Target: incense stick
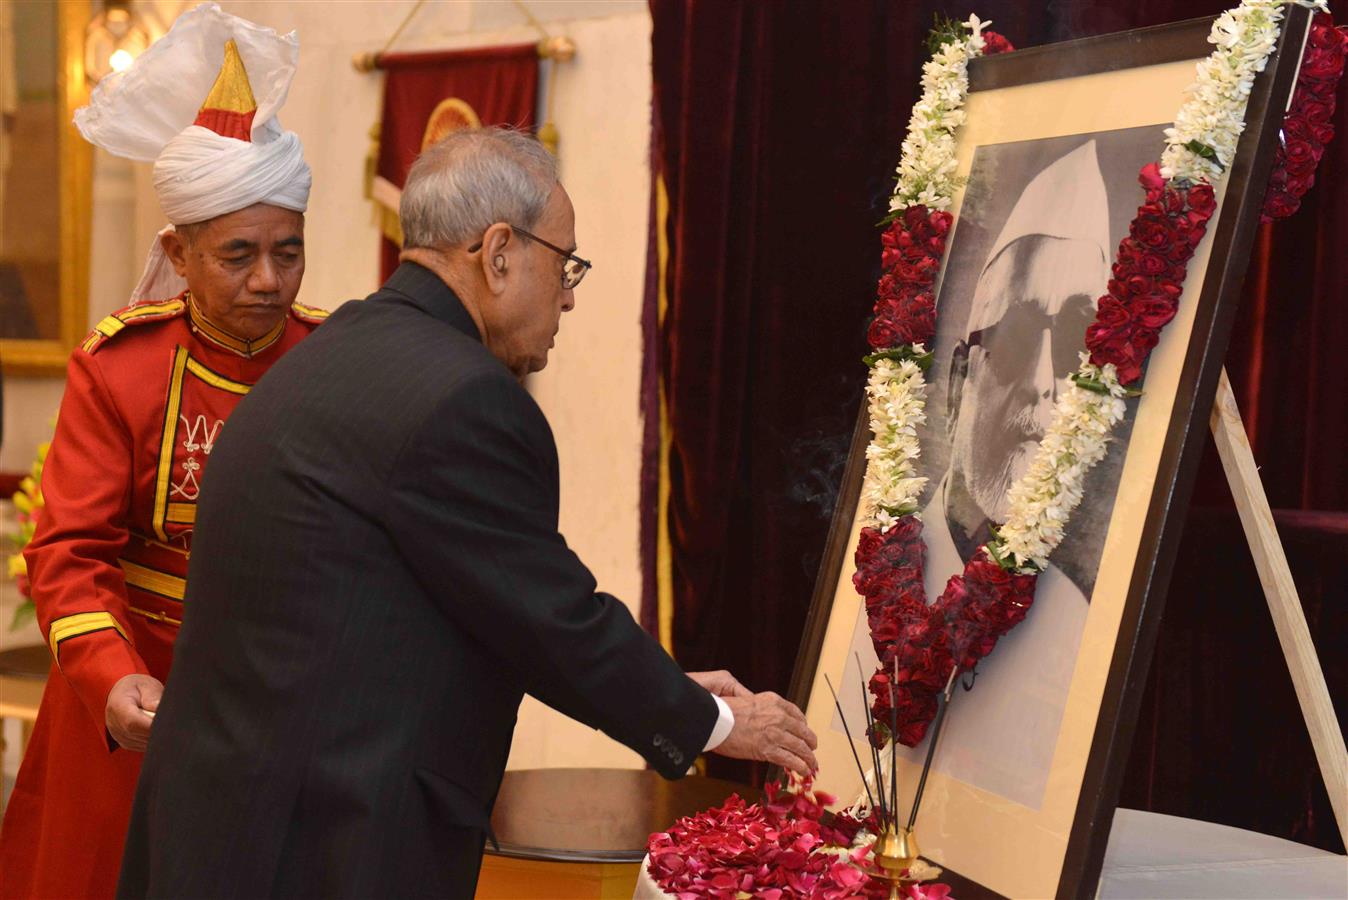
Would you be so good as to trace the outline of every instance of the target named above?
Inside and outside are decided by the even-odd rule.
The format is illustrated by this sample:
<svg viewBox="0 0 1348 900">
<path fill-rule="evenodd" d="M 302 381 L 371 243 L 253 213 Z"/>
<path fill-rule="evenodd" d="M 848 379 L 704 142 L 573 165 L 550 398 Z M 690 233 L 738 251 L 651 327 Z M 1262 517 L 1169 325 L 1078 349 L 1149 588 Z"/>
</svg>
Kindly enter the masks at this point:
<svg viewBox="0 0 1348 900">
<path fill-rule="evenodd" d="M 870 750 L 877 786 L 877 794 L 882 821 L 887 821 L 888 815 L 886 807 L 887 797 L 878 749 L 874 744 L 874 724 L 866 684 L 865 672 L 861 665 L 859 653 L 854 653 L 860 678 L 860 687 L 863 697 L 863 709 L 865 713 L 867 722 L 867 743 Z"/>
<path fill-rule="evenodd" d="M 897 713 L 895 705 L 894 685 L 892 681 L 889 685 L 889 695 L 891 719 L 890 744 L 891 768 L 890 774 L 891 788 L 891 809 L 894 827 L 898 828 L 897 781 L 896 746 L 897 742 Z M 895 662 L 896 678 L 897 676 L 897 657 Z"/>
<path fill-rule="evenodd" d="M 949 679 L 943 695 L 941 704 L 934 722 L 928 749 L 914 799 L 907 827 L 913 829 L 923 795 L 927 778 L 933 759 L 942 726 L 952 695 L 952 688 L 959 671 L 956 666 Z"/>
<path fill-rule="evenodd" d="M 875 802 L 870 790 L 870 785 L 866 780 L 864 767 L 861 762 L 848 726 L 846 718 L 835 690 L 826 672 L 824 678 L 833 698 L 847 738 L 860 774 L 863 780 L 863 786 L 866 792 L 868 801 L 871 807 L 874 808 Z"/>
</svg>

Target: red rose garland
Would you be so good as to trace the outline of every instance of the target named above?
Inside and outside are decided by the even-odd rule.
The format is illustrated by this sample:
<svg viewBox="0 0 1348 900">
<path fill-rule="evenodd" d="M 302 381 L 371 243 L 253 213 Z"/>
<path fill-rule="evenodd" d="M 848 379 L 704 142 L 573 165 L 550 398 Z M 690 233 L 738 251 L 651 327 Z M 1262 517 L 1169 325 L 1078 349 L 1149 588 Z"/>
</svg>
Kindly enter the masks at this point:
<svg viewBox="0 0 1348 900">
<path fill-rule="evenodd" d="M 1267 222 L 1293 214 L 1299 207 L 1301 199 L 1314 183 L 1314 173 L 1327 145 L 1334 136 L 1333 116 L 1336 104 L 1336 90 L 1345 68 L 1345 57 L 1348 53 L 1348 29 L 1334 27 L 1332 17 L 1320 12 L 1314 18 L 1290 108 L 1282 126 L 1282 142 L 1277 151 L 1273 172 L 1264 200 L 1262 221 Z"/>
<path fill-rule="evenodd" d="M 870 738 L 882 746 L 888 729 L 880 733 L 881 723 L 890 721 L 888 687 L 892 680 L 900 741 L 909 747 L 920 741 L 936 711 L 936 696 L 944 687 L 957 657 L 970 666 L 992 649 L 998 636 L 1024 617 L 1008 616 L 992 591 L 985 589 L 982 569 L 972 569 L 972 578 L 953 595 L 949 586 L 938 603 L 928 606 L 924 585 L 924 548 L 921 519 L 910 513 L 883 532 L 873 526 L 863 529 L 855 556 L 854 586 L 865 599 L 869 629 L 880 666 L 870 682 L 877 728 Z M 876 352 L 930 341 L 935 332 L 936 307 L 932 286 L 942 263 L 953 215 L 917 204 L 901 211 L 882 234 L 882 272 L 867 341 Z M 984 30 L 984 56 L 1015 49 L 1003 35 Z M 1033 597 L 1033 576 L 1018 576 L 1018 592 Z M 988 631 L 975 623 L 1002 622 Z"/>
<path fill-rule="evenodd" d="M 911 747 L 921 741 L 937 710 L 937 698 L 955 669 L 969 671 L 1026 615 L 1034 599 L 1037 575 L 1017 572 L 981 547 L 931 606 L 926 603 L 921 519 L 910 513 L 884 531 L 869 526 L 862 531 L 855 557 L 854 586 L 864 598 L 873 645 L 880 664 L 869 683 L 876 726 L 870 739 L 881 747 L 889 737 L 891 695 L 898 742 Z M 1139 172 L 1146 197 L 1118 250 L 1106 296 L 1099 298 L 1096 317 L 1084 340 L 1094 366 L 1115 365 L 1120 384 L 1136 384 L 1164 326 L 1175 316 L 1188 264 L 1217 206 L 1211 185 L 1167 186 L 1155 162 Z M 952 216 L 917 205 L 902 210 L 882 235 L 882 272 L 867 341 L 878 354 L 930 340 L 936 328 L 933 283 L 941 264 Z M 1286 144 L 1279 149 L 1264 206 L 1264 221 L 1292 214 L 1313 182 L 1315 168 L 1333 134 L 1334 91 L 1344 71 L 1348 32 L 1334 27 L 1330 15 L 1315 16 L 1291 107 L 1283 125 Z M 984 31 L 987 54 L 1013 49 L 1000 35 Z"/>
<path fill-rule="evenodd" d="M 891 682 L 898 741 L 910 747 L 921 741 L 937 710 L 937 699 L 954 669 L 971 670 L 1027 613 L 1034 600 L 1037 575 L 1010 571 L 981 547 L 931 606 L 925 603 L 921 520 L 908 514 L 883 533 L 874 528 L 864 528 L 857 547 L 854 585 L 864 599 L 879 667 L 870 680 L 876 730 L 870 737 L 879 746 L 889 737 Z M 1122 384 L 1136 383 L 1149 352 L 1157 345 L 1160 331 L 1175 315 L 1187 266 L 1216 207 L 1212 187 L 1202 183 L 1183 189 L 1167 188 L 1155 162 L 1142 169 L 1139 179 L 1148 193 L 1120 246 L 1106 295 L 1099 300 L 1096 318 L 1085 334 L 1094 365 L 1114 364 Z M 871 330 L 872 342 L 897 333 L 925 341 L 935 332 L 927 272 L 938 270 L 949 216 L 910 206 L 882 237 L 887 264 Z M 937 228 L 929 223 L 939 216 L 940 239 L 923 236 Z M 921 246 L 924 258 L 915 262 L 908 248 Z"/>
<path fill-rule="evenodd" d="M 907 207 L 881 236 L 883 274 L 878 285 L 878 298 L 874 308 L 875 317 L 868 330 L 868 343 L 877 350 L 929 341 L 935 330 L 935 301 L 931 288 L 945 252 L 945 241 L 954 216 L 944 211 L 928 211 L 924 205 Z"/>
<path fill-rule="evenodd" d="M 1212 186 L 1200 183 L 1184 189 L 1168 188 L 1155 162 L 1141 169 L 1139 181 L 1146 190 L 1146 202 L 1139 209 L 1130 226 L 1129 235 L 1121 241 L 1108 285 L 1109 293 L 1098 299 L 1096 320 L 1086 329 L 1085 344 L 1095 365 L 1115 364 L 1120 384 L 1129 385 L 1140 379 L 1144 362 L 1159 340 L 1159 332 L 1176 314 L 1188 262 L 1205 233 L 1206 223 L 1217 209 Z"/>
</svg>

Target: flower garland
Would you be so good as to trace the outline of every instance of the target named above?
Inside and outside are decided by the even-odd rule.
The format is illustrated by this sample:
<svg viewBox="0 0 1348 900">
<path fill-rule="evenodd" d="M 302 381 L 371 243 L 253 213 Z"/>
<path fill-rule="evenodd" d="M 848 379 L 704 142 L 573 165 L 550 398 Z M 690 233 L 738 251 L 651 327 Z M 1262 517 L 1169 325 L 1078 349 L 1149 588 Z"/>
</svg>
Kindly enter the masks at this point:
<svg viewBox="0 0 1348 900">
<path fill-rule="evenodd" d="M 1333 27 L 1322 0 L 1246 0 L 1214 21 L 1209 40 L 1217 49 L 1198 65 L 1196 80 L 1167 134 L 1162 158 L 1139 173 L 1146 197 L 1121 244 L 1094 321 L 1087 329 L 1080 367 L 1056 400 L 1051 423 L 1027 470 L 1008 491 L 1008 519 L 929 606 L 923 584 L 924 547 L 917 501 L 927 480 L 917 474 L 917 427 L 924 422 L 926 345 L 934 333 L 936 309 L 931 288 L 943 259 L 956 187 L 954 131 L 964 122 L 968 59 L 1012 48 L 974 16 L 938 48 L 923 70 L 923 96 L 914 109 L 902 151 L 888 229 L 882 234 L 882 270 L 868 341 L 872 348 L 867 394 L 872 433 L 862 497 L 864 525 L 856 553 L 855 587 L 863 596 L 879 667 L 870 680 L 876 726 L 871 740 L 883 746 L 892 714 L 897 724 L 895 739 L 910 747 L 921 740 L 937 709 L 936 699 L 954 670 L 970 670 L 1029 612 L 1038 576 L 1065 534 L 1071 514 L 1082 499 L 1085 476 L 1105 454 L 1112 429 L 1123 418 L 1146 359 L 1177 310 L 1187 267 L 1217 206 L 1212 185 L 1233 159 L 1251 86 L 1277 43 L 1284 6 L 1293 1 L 1318 9 L 1286 129 L 1292 139 L 1280 152 L 1265 207 L 1266 216 L 1286 216 L 1309 187 L 1315 163 L 1332 134 L 1333 90 L 1344 68 L 1344 35 Z"/>
<path fill-rule="evenodd" d="M 1267 222 L 1294 214 L 1299 207 L 1301 198 L 1314 183 L 1314 173 L 1327 145 L 1334 137 L 1333 116 L 1336 104 L 1336 89 L 1344 73 L 1348 44 L 1348 30 L 1334 27 L 1331 16 L 1323 12 L 1315 15 L 1291 105 L 1283 124 L 1283 140 L 1277 151 L 1273 172 L 1264 202 L 1262 221 Z"/>
</svg>

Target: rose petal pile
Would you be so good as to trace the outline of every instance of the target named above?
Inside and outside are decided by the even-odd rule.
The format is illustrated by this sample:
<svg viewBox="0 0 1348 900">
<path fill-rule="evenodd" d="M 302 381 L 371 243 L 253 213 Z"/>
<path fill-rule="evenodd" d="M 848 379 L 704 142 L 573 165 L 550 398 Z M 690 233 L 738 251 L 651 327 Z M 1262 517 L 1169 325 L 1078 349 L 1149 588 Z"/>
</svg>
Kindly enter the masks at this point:
<svg viewBox="0 0 1348 900">
<path fill-rule="evenodd" d="M 834 801 L 828 794 L 812 792 L 809 778 L 788 790 L 769 782 L 765 804 L 748 804 L 736 794 L 722 806 L 680 820 L 668 831 L 651 835 L 648 845 L 650 875 L 662 890 L 683 900 L 702 898 L 728 900 L 749 895 L 770 900 L 813 898 L 820 900 L 888 896 L 888 884 L 877 877 L 869 842 L 855 848 L 849 847 L 861 824 L 839 815 L 838 827 L 822 823 L 826 805 Z"/>
<path fill-rule="evenodd" d="M 1143 362 L 1158 342 L 1160 330 L 1173 318 L 1177 310 L 1187 266 L 1217 206 L 1212 187 L 1204 182 L 1181 188 L 1161 177 L 1159 163 L 1144 166 L 1139 179 L 1146 191 L 1146 202 L 1139 208 L 1126 237 L 1121 241 L 1108 285 L 1109 293 L 1099 299 L 1095 321 L 1087 328 L 1085 342 L 1093 365 L 1114 364 L 1120 384 L 1129 385 L 1141 377 Z"/>
<path fill-rule="evenodd" d="M 1334 27 L 1330 14 L 1318 13 L 1313 20 L 1291 105 L 1282 125 L 1283 142 L 1277 149 L 1273 173 L 1263 202 L 1262 221 L 1267 222 L 1291 215 L 1299 208 L 1302 198 L 1314 183 L 1314 174 L 1327 145 L 1334 136 L 1333 116 L 1336 104 L 1336 90 L 1345 68 L 1345 59 L 1348 55 L 1348 29 Z"/>
</svg>

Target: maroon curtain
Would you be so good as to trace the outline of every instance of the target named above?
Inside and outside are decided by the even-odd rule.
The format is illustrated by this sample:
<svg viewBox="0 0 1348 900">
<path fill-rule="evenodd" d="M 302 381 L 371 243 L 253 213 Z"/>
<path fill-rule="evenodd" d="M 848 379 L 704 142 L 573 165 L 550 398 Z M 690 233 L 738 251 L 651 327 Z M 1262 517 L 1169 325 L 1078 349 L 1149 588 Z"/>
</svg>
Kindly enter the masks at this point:
<svg viewBox="0 0 1348 900">
<path fill-rule="evenodd" d="M 538 57 L 535 43 L 454 51 L 396 54 L 381 56 L 380 65 L 385 71 L 384 99 L 377 174 L 401 188 L 409 168 L 420 152 L 429 117 L 443 100 L 456 97 L 470 106 L 482 125 L 508 125 L 525 130 L 534 128 L 538 83 Z M 381 282 L 397 267 L 398 247 L 391 241 L 381 238 Z"/>
<path fill-rule="evenodd" d="M 755 690 L 786 689 L 863 384 L 863 332 L 878 271 L 878 232 L 909 111 L 918 93 L 924 40 L 936 11 L 962 19 L 970 10 L 948 4 L 837 0 L 786 4 L 652 0 L 657 161 L 670 191 L 668 307 L 664 330 L 649 347 L 664 375 L 672 424 L 670 532 L 673 546 L 676 656 L 688 668 L 729 667 Z M 1247 554 L 1215 456 L 1205 462 L 1166 617 L 1123 803 L 1224 821 L 1331 847 L 1338 841 L 1262 597 L 1252 574 L 1229 562 Z M 1348 137 L 1334 143 L 1298 216 L 1262 231 L 1227 362 L 1274 507 L 1321 511 L 1348 510 L 1343 446 L 1348 438 L 1348 378 L 1340 361 L 1348 336 L 1347 282 L 1333 255 L 1348 245 Z M 1231 5 L 1223 0 L 1143 0 L 1104 7 L 1095 2 L 1038 4 L 984 0 L 975 11 L 1021 47 L 1216 13 Z M 1335 516 L 1279 515 L 1294 567 L 1337 701 L 1348 697 L 1341 635 L 1348 595 L 1333 570 L 1342 566 L 1343 530 Z M 728 775 L 751 774 L 713 758 L 713 767 Z M 1276 738 L 1257 724 L 1278 723 Z M 1342 100 L 1337 128 L 1348 128 Z M 1185 779 L 1201 767 L 1208 780 Z M 1280 767 L 1285 777 L 1258 780 Z"/>
</svg>

